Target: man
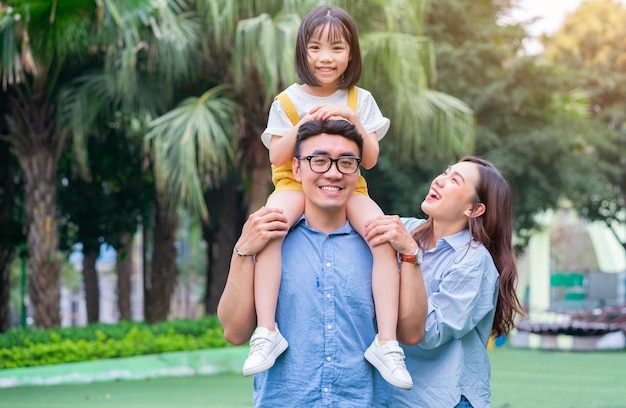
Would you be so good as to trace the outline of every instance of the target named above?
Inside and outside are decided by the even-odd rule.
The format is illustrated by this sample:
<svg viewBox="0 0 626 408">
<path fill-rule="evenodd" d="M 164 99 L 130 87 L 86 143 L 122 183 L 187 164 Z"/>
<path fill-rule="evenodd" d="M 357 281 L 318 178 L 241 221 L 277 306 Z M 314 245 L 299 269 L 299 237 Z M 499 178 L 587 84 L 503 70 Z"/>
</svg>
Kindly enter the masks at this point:
<svg viewBox="0 0 626 408">
<path fill-rule="evenodd" d="M 289 341 L 289 347 L 269 370 L 254 377 L 254 405 L 260 407 L 322 407 L 388 407 L 388 386 L 362 355 L 376 332 L 371 283 L 372 257 L 367 243 L 355 232 L 347 221 L 346 204 L 356 185 L 363 142 L 361 136 L 353 125 L 343 120 L 305 122 L 299 128 L 292 168 L 296 179 L 302 183 L 305 199 L 305 213 L 284 239 L 282 251 L 283 273 L 276 316 L 279 329 Z M 263 208 L 250 216 L 234 249 L 228 281 L 218 307 L 218 316 L 223 326 L 226 339 L 235 344 L 245 344 L 256 324 L 253 292 L 254 254 L 258 253 L 269 240 L 287 235 L 286 220 L 279 210 Z M 401 267 L 414 272 L 415 282 L 421 282 L 421 272 L 415 264 Z M 415 297 L 416 308 L 424 309 L 425 296 L 418 293 Z"/>
</svg>

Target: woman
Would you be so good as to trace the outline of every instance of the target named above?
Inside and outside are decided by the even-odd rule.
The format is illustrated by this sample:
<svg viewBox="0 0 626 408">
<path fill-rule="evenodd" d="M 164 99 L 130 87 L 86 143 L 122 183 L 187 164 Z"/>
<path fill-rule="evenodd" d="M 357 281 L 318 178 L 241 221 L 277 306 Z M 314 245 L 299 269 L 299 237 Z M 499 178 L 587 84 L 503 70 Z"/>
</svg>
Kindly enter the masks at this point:
<svg viewBox="0 0 626 408">
<path fill-rule="evenodd" d="M 420 263 L 428 297 L 428 314 L 422 340 L 416 345 L 404 346 L 407 367 L 415 385 L 411 391 L 392 390 L 390 406 L 397 407 L 459 408 L 464 407 L 484 408 L 491 406 L 490 365 L 486 349 L 489 337 L 507 334 L 513 327 L 515 315 L 524 313 L 515 292 L 517 273 L 512 246 L 512 201 L 510 189 L 505 179 L 491 163 L 476 157 L 466 157 L 448 168 L 432 182 L 429 193 L 420 206 L 428 216 L 427 220 L 401 219 L 396 216 L 381 216 L 368 223 L 365 236 L 371 246 L 388 241 L 401 254 L 416 254 Z M 401 274 L 401 284 L 398 337 L 404 344 L 415 344 L 422 334 L 421 329 L 416 323 L 412 287 L 415 277 L 410 274 Z"/>
</svg>

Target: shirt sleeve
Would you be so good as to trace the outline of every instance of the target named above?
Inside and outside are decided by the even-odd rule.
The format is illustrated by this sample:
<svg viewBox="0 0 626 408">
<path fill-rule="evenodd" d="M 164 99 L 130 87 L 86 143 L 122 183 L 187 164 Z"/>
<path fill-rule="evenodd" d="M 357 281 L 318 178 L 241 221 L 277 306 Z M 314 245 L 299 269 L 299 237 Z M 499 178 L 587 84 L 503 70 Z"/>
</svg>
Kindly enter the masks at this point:
<svg viewBox="0 0 626 408">
<path fill-rule="evenodd" d="M 261 136 L 261 140 L 265 146 L 265 147 L 269 149 L 271 139 L 273 135 L 282 137 L 294 126 L 289 119 L 280 101 L 276 100 L 271 104 L 268 120 L 267 127 L 263 132 Z"/>
<path fill-rule="evenodd" d="M 495 307 L 498 274 L 493 274 L 494 267 L 493 262 L 488 254 L 481 256 L 469 256 L 468 252 L 459 263 L 451 260 L 449 269 L 443 274 L 439 280 L 434 279 L 427 283 L 429 285 L 428 312 L 425 330 L 425 335 L 419 346 L 426 349 L 436 348 L 452 339 L 459 339 L 475 328 Z"/>
<path fill-rule="evenodd" d="M 390 125 L 390 120 L 383 115 L 373 96 L 369 91 L 359 88 L 357 111 L 357 114 L 366 131 L 369 133 L 375 132 L 379 141 L 385 136 L 389 129 Z"/>
</svg>

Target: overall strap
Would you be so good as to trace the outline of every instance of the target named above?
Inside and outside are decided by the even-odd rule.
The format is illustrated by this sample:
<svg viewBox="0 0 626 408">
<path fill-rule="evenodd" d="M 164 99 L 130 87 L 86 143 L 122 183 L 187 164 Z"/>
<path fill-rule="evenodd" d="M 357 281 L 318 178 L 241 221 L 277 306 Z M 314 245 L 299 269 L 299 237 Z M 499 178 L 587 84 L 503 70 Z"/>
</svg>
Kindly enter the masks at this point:
<svg viewBox="0 0 626 408">
<path fill-rule="evenodd" d="M 350 106 L 356 113 L 357 111 L 357 102 L 358 90 L 356 86 L 352 86 L 348 91 L 348 106 Z"/>
<path fill-rule="evenodd" d="M 297 110 L 294 105 L 292 101 L 286 93 L 287 92 L 282 92 L 274 98 L 280 101 L 289 119 L 294 126 L 298 123 L 300 119 L 298 115 Z M 348 91 L 348 104 L 356 113 L 357 109 L 357 104 L 358 90 L 356 86 L 352 86 Z"/>
<path fill-rule="evenodd" d="M 279 100 L 283 107 L 289 119 L 294 126 L 298 123 L 300 119 L 298 115 L 297 110 L 291 99 L 289 97 L 285 92 L 281 92 L 275 99 Z"/>
</svg>

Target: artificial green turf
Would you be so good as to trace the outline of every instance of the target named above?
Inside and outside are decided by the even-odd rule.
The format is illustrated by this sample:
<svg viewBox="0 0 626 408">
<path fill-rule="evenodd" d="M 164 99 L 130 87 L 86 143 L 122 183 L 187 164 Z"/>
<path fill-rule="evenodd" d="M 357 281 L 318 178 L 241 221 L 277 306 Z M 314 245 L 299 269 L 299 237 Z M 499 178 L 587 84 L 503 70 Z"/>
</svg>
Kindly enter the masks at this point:
<svg viewBox="0 0 626 408">
<path fill-rule="evenodd" d="M 492 365 L 492 408 L 626 408 L 626 351 L 586 352 L 572 352 L 516 349 L 506 348 L 489 351 Z"/>
<path fill-rule="evenodd" d="M 608 352 L 583 352 L 541 351 L 503 347 L 489 351 L 492 364 L 492 408 L 626 408 L 626 351 Z M 0 389 L 0 408 L 88 408 L 92 407 L 141 408 L 229 408 L 252 407 L 252 379 L 238 374 L 228 374 L 206 377 L 174 378 L 139 381 L 124 381 L 74 385 L 27 387 Z"/>
<path fill-rule="evenodd" d="M 244 377 L 239 374 L 224 374 L 215 376 L 178 378 L 163 378 L 151 380 L 104 382 L 88 384 L 24 387 L 9 389 L 0 389 L 0 407 L 13 408 L 88 408 L 93 407 L 126 408 L 219 408 L 252 407 L 252 377 Z"/>
</svg>

